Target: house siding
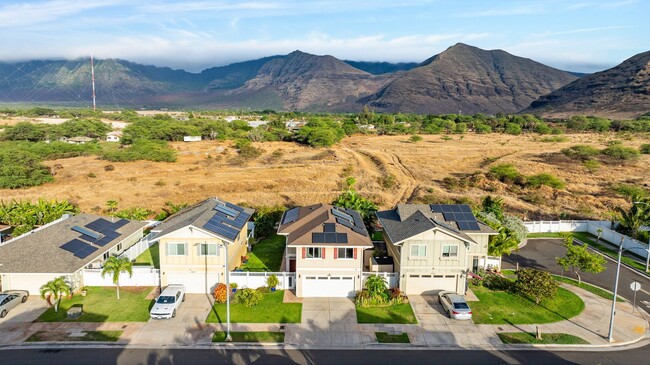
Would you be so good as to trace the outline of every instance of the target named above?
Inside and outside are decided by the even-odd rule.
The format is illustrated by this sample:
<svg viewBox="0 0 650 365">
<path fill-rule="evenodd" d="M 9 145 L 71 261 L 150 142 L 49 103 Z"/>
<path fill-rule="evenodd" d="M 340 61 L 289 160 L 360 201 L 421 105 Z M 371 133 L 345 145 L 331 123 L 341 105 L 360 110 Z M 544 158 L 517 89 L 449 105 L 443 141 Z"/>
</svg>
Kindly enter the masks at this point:
<svg viewBox="0 0 650 365">
<path fill-rule="evenodd" d="M 353 276 L 356 290 L 360 290 L 361 286 L 361 276 L 363 261 L 363 247 L 354 247 L 357 251 L 356 258 L 350 259 L 334 258 L 335 255 L 334 250 L 340 247 L 310 246 L 295 246 L 296 250 L 296 272 L 297 276 L 296 285 L 296 295 L 302 298 L 304 276 Z M 302 250 L 309 247 L 320 247 L 324 253 L 325 258 L 303 258 Z"/>
</svg>

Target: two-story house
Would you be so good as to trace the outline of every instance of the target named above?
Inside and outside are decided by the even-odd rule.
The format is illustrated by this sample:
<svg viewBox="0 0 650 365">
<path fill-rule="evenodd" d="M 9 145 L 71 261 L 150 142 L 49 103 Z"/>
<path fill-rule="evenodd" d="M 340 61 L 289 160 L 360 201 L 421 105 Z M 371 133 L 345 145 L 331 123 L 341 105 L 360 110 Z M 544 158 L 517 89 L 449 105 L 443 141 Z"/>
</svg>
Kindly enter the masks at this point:
<svg viewBox="0 0 650 365">
<path fill-rule="evenodd" d="M 318 204 L 294 208 L 285 212 L 282 217 L 277 234 L 286 236 L 285 261 L 285 271 L 296 272 L 296 296 L 301 297 L 349 297 L 362 288 L 363 250 L 373 248 L 370 237 L 358 212 L 325 204 Z"/>
<path fill-rule="evenodd" d="M 419 294 L 432 293 L 442 290 L 450 290 L 465 295 L 468 272 L 476 271 L 481 263 L 487 261 L 489 236 L 497 234 L 490 227 L 477 220 L 468 205 L 422 204 L 400 204 L 391 210 L 377 212 L 376 214 L 383 229 L 389 255 L 394 257 L 395 272 L 399 272 L 399 288 L 407 294 Z"/>
<path fill-rule="evenodd" d="M 161 278 L 161 286 L 172 284 L 184 284 L 188 293 L 211 293 L 219 282 L 225 282 L 225 275 L 226 267 L 230 271 L 241 265 L 241 257 L 247 254 L 248 240 L 247 224 L 253 213 L 252 209 L 240 207 L 216 198 L 211 198 L 187 208 L 171 216 L 152 231 L 157 235 L 152 239 L 158 241 L 159 247 Z"/>
</svg>

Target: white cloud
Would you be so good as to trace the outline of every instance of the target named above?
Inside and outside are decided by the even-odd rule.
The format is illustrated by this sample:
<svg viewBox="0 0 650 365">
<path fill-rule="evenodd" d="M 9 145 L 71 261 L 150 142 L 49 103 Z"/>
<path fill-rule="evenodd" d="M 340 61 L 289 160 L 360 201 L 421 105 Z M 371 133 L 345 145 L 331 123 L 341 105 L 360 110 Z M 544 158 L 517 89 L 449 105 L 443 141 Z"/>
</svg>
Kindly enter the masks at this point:
<svg viewBox="0 0 650 365">
<path fill-rule="evenodd" d="M 498 9 L 492 9 L 484 10 L 472 11 L 461 13 L 454 15 L 457 17 L 464 18 L 487 17 L 494 17 L 513 16 L 522 15 L 541 14 L 545 12 L 545 10 L 543 6 L 535 4 L 530 4 L 526 5 L 522 5 Z"/>
<path fill-rule="evenodd" d="M 620 25 L 616 26 L 608 26 L 592 28 L 585 28 L 553 32 L 547 32 L 536 34 L 530 35 L 533 37 L 545 37 L 550 36 L 563 35 L 583 33 L 596 32 L 609 30 L 633 28 L 636 26 L 629 26 Z"/>
<path fill-rule="evenodd" d="M 22 27 L 30 25 L 53 21 L 66 16 L 77 14 L 90 9 L 116 5 L 122 2 L 117 0 L 102 0 L 94 1 L 72 0 L 52 0 L 48 1 L 35 3 L 14 3 L 0 7 L 0 27 Z"/>
</svg>

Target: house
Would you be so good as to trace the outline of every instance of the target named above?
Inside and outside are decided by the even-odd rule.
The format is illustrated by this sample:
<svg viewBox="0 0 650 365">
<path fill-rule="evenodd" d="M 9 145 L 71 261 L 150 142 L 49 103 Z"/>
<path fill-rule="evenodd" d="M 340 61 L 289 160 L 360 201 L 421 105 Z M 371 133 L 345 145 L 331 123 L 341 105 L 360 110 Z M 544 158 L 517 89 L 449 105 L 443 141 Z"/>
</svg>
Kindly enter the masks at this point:
<svg viewBox="0 0 650 365">
<path fill-rule="evenodd" d="M 466 282 L 468 273 L 476 270 L 487 260 L 489 236 L 497 234 L 494 230 L 476 219 L 468 205 L 419 204 L 400 204 L 391 210 L 377 212 L 376 215 L 383 228 L 388 254 L 394 258 L 395 271 L 400 273 L 399 288 L 407 294 L 424 294 L 444 290 L 450 290 L 462 294 L 466 293 Z"/>
<path fill-rule="evenodd" d="M 226 251 L 228 266 L 227 270 L 231 271 L 241 265 L 243 256 L 247 254 L 248 234 L 248 222 L 254 211 L 248 208 L 243 208 L 216 198 L 209 199 L 187 208 L 173 215 L 152 230 L 155 235 L 153 240 L 159 243 L 161 282 L 162 286 L 173 284 L 184 284 L 188 293 L 211 293 L 217 284 L 225 281 Z"/>
<path fill-rule="evenodd" d="M 0 274 L 2 290 L 27 290 L 32 295 L 40 295 L 39 290 L 42 285 L 57 277 L 64 276 L 75 291 L 84 286 L 83 269 L 88 268 L 97 268 L 112 255 L 118 255 L 139 241 L 143 235 L 144 222 L 85 214 L 80 214 L 75 216 L 65 216 L 61 219 L 5 242 L 0 245 Z"/>
<path fill-rule="evenodd" d="M 66 142 L 70 144 L 83 144 L 92 142 L 95 139 L 88 137 L 82 136 L 78 136 L 76 137 L 72 137 L 67 139 Z"/>
<path fill-rule="evenodd" d="M 122 135 L 122 131 L 115 131 L 107 133 L 106 137 L 106 141 L 109 142 L 119 142 L 121 139 Z"/>
<path fill-rule="evenodd" d="M 184 142 L 198 142 L 202 140 L 202 137 L 200 136 L 184 136 L 183 139 Z"/>
<path fill-rule="evenodd" d="M 285 260 L 285 271 L 296 272 L 296 296 L 301 297 L 349 297 L 362 288 L 361 276 L 363 267 L 364 250 L 372 248 L 372 242 L 359 213 L 353 210 L 335 207 L 326 203 L 307 206 L 297 207 L 287 211 L 283 214 L 277 233 L 286 237 Z"/>
</svg>

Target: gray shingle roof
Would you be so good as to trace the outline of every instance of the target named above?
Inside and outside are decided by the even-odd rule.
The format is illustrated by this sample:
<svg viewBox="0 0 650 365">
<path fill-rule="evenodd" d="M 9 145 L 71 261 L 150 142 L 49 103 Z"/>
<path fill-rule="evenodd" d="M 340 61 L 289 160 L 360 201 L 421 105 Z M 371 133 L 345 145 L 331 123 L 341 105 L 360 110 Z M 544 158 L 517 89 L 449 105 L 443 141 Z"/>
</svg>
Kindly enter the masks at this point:
<svg viewBox="0 0 650 365">
<path fill-rule="evenodd" d="M 0 272 L 7 273 L 49 273 L 64 274 L 73 273 L 89 264 L 131 235 L 146 226 L 146 222 L 132 221 L 117 229 L 118 237 L 103 246 L 90 245 L 98 249 L 84 259 L 75 256 L 70 252 L 59 247 L 72 240 L 80 237 L 79 233 L 70 229 L 75 226 L 82 227 L 98 219 L 103 218 L 110 221 L 116 221 L 120 219 L 87 214 L 79 214 L 38 230 L 13 239 L 0 246 Z"/>
<path fill-rule="evenodd" d="M 171 216 L 153 230 L 156 234 L 154 240 L 173 232 L 188 226 L 192 226 L 197 227 L 226 240 L 232 241 L 232 237 L 227 237 L 202 227 L 210 220 L 219 213 L 214 210 L 215 206 L 228 203 L 218 198 L 210 198 L 180 211 Z M 242 207 L 237 207 L 250 217 L 254 213 L 253 209 Z M 248 219 L 241 224 L 229 223 L 240 231 L 246 224 Z"/>
</svg>

